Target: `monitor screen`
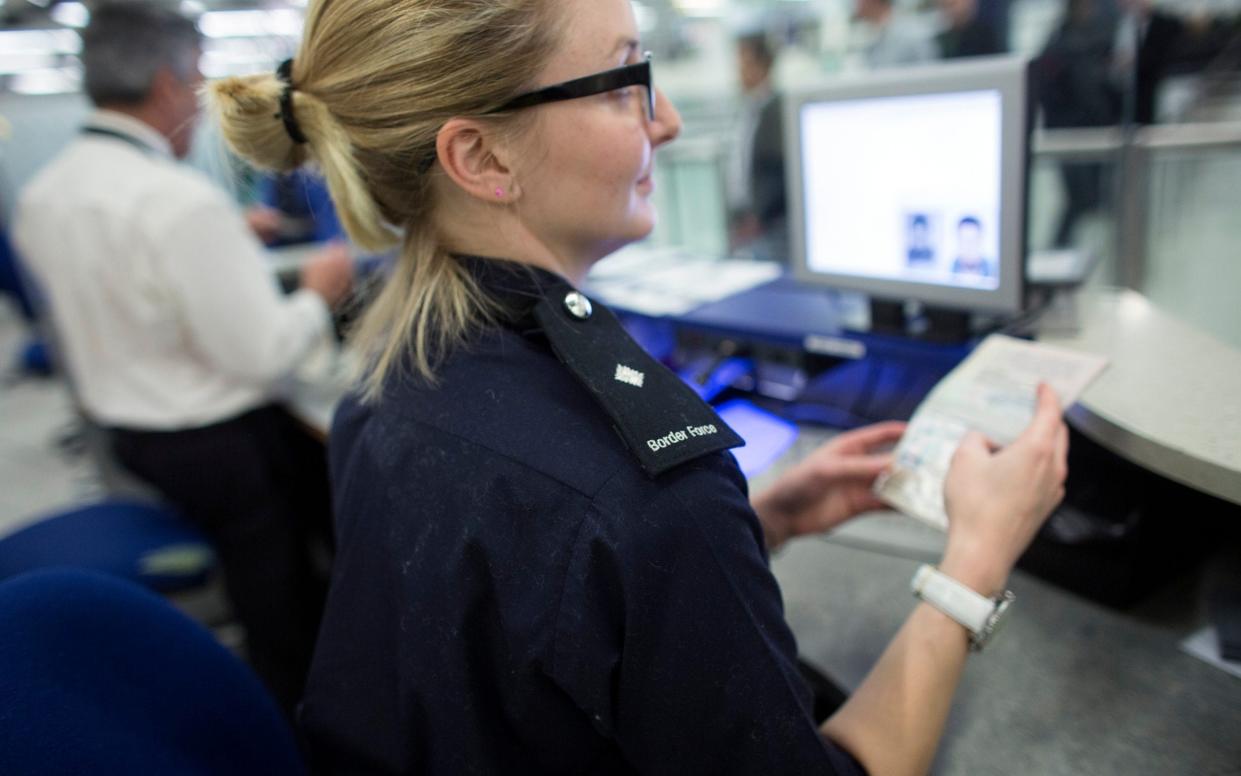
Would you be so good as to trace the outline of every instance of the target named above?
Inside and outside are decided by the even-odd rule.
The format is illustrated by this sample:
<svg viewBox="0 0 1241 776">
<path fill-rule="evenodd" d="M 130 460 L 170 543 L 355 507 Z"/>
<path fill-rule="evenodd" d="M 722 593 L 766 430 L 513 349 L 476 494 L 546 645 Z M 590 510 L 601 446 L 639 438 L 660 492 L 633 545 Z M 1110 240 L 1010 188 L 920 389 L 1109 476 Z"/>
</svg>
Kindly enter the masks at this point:
<svg viewBox="0 0 1241 776">
<path fill-rule="evenodd" d="M 1024 88 L 1024 62 L 1005 59 L 908 72 L 900 79 L 888 74 L 810 91 L 790 98 L 793 143 L 790 158 L 794 272 L 804 281 L 863 291 L 882 298 L 913 299 L 951 308 L 1014 312 L 1020 308 L 1023 265 L 1027 122 Z"/>
</svg>

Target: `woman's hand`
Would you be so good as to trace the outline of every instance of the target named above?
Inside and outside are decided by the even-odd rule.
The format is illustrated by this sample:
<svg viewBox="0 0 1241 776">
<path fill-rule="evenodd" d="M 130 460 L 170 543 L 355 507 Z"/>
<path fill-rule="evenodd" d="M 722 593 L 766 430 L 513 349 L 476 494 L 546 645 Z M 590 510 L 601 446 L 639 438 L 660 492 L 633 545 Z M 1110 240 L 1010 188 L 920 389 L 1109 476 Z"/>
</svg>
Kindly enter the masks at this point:
<svg viewBox="0 0 1241 776">
<path fill-rule="evenodd" d="M 813 453 L 783 475 L 768 489 L 754 498 L 753 505 L 764 527 L 769 550 L 773 550 L 790 537 L 825 531 L 860 513 L 886 507 L 871 493 L 875 478 L 892 464 L 892 455 L 888 450 L 901 438 L 907 424 L 901 422 L 885 422 L 840 434 L 821 446 Z"/>
<path fill-rule="evenodd" d="M 1067 469 L 1068 430 L 1061 418 L 1061 406 L 1052 388 L 1039 385 L 1035 417 L 1017 440 L 997 453 L 982 435 L 973 432 L 964 438 L 953 459 L 945 485 L 946 510 L 949 516 L 948 541 L 941 570 L 986 596 L 1002 590 L 1010 570 L 1051 511 L 1062 500 Z"/>
</svg>

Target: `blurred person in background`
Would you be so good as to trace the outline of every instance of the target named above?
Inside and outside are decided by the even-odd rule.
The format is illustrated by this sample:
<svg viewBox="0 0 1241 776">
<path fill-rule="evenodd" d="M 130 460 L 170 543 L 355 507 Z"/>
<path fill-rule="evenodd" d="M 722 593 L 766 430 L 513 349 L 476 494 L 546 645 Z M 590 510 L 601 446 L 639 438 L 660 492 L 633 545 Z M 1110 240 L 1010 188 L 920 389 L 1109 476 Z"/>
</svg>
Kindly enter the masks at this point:
<svg viewBox="0 0 1241 776">
<path fill-rule="evenodd" d="M 979 0 L 939 0 L 939 5 L 946 27 L 937 37 L 941 56 L 945 59 L 998 55 L 1006 52 L 1007 47 L 995 20 L 979 12 Z"/>
<path fill-rule="evenodd" d="M 760 32 L 743 35 L 736 40 L 738 75 L 742 90 L 741 103 L 734 127 L 732 150 L 727 162 L 725 185 L 730 218 L 730 246 L 732 250 L 745 250 L 762 260 L 787 261 L 787 228 L 785 190 L 783 122 L 780 101 L 773 85 L 773 72 L 776 54 L 766 34 Z"/>
<path fill-rule="evenodd" d="M 1121 115 L 1121 94 L 1110 75 L 1111 54 L 1116 28 L 1115 14 L 1108 12 L 1102 0 L 1069 0 L 1062 22 L 1053 33 L 1034 65 L 1034 84 L 1047 129 L 1116 125 Z M 1104 163 L 1067 161 L 1060 164 L 1066 199 L 1054 239 L 1054 247 L 1065 248 L 1071 244 L 1076 225 L 1081 217 L 1099 208 L 1105 202 Z"/>
<path fill-rule="evenodd" d="M 1205 68 L 1238 35 L 1238 20 L 1200 13 L 1187 17 L 1161 8 L 1152 0 L 1116 0 L 1122 16 L 1116 28 L 1112 59 L 1112 74 L 1118 87 L 1127 93 L 1131 89 L 1134 97 L 1127 105 L 1125 119 L 1138 124 L 1154 124 L 1158 118 L 1157 99 L 1160 87 L 1169 76 L 1197 72 Z"/>
<path fill-rule="evenodd" d="M 82 36 L 85 90 L 96 107 L 77 138 L 31 181 L 21 196 L 15 220 L 15 239 L 46 297 L 68 371 L 87 417 L 108 430 L 113 451 L 122 465 L 154 488 L 213 539 L 235 615 L 246 630 L 248 659 L 288 712 L 302 689 L 326 588 L 311 561 L 309 538 L 315 531 L 330 537 L 330 509 L 324 448 L 273 400 L 275 385 L 331 332 L 330 308 L 344 300 L 351 286 L 352 264 L 343 247 L 328 248 L 304 265 L 300 291 L 283 298 L 265 264 L 263 250 L 230 197 L 180 161 L 189 151 L 198 108 L 200 33 L 192 21 L 154 4 L 125 3 L 98 6 Z"/>
<path fill-rule="evenodd" d="M 1010 21 L 1012 0 L 978 0 L 978 16 L 985 23 L 994 29 L 1005 49 L 1007 50 L 1010 32 Z"/>
<path fill-rule="evenodd" d="M 932 36 L 914 21 L 895 11 L 891 0 L 856 0 L 855 15 L 868 29 L 869 39 L 864 51 L 866 66 L 872 69 L 917 65 L 938 59 L 938 49 Z"/>
</svg>

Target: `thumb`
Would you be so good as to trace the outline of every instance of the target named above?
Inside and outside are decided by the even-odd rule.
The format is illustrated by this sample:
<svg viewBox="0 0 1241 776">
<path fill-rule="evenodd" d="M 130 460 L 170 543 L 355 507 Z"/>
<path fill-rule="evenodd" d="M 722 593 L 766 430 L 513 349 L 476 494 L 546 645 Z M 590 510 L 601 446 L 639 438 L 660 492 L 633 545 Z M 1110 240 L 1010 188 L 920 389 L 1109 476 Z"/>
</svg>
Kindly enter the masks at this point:
<svg viewBox="0 0 1241 776">
<path fill-rule="evenodd" d="M 953 458 L 968 461 L 978 460 L 989 458 L 993 447 L 986 436 L 976 431 L 969 431 L 964 435 L 955 452 Z"/>
<path fill-rule="evenodd" d="M 1037 387 L 1035 414 L 1030 425 L 1045 431 L 1053 430 L 1060 425 L 1060 420 L 1063 410 L 1060 400 L 1054 389 L 1048 383 L 1042 382 Z"/>
</svg>

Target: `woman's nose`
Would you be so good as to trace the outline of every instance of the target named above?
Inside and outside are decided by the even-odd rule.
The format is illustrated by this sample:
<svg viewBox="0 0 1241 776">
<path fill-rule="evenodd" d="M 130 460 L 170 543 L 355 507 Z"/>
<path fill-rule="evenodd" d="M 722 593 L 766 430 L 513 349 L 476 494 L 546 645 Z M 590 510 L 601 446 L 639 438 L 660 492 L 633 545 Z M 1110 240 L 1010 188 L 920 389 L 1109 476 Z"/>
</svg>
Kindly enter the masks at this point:
<svg viewBox="0 0 1241 776">
<path fill-rule="evenodd" d="M 660 89 L 655 88 L 655 119 L 649 123 L 649 128 L 653 146 L 657 147 L 673 140 L 679 135 L 682 127 L 682 119 L 672 103 Z"/>
</svg>

